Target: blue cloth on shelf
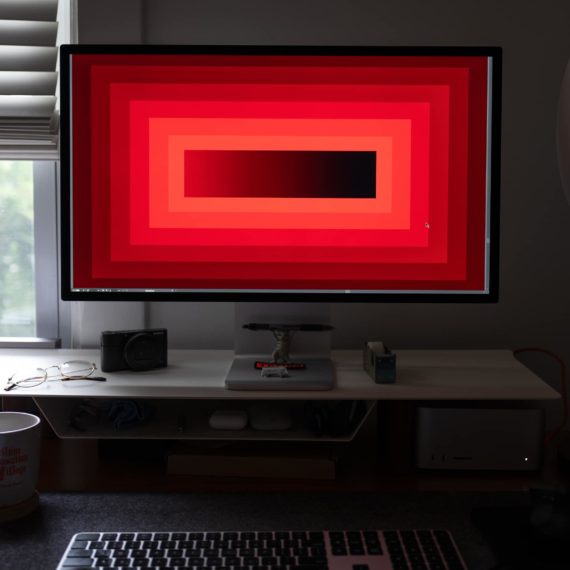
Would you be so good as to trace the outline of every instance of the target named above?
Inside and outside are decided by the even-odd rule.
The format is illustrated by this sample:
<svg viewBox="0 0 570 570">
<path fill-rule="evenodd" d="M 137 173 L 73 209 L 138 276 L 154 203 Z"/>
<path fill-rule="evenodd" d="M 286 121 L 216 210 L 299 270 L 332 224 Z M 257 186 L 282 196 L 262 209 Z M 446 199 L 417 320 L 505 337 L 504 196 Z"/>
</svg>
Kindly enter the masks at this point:
<svg viewBox="0 0 570 570">
<path fill-rule="evenodd" d="M 148 419 L 152 416 L 152 408 L 147 404 L 140 401 L 128 399 L 122 399 L 120 400 L 115 400 L 111 402 L 107 411 L 107 416 L 112 420 L 114 429 L 118 431 L 128 429 L 134 426 L 139 425 Z"/>
</svg>

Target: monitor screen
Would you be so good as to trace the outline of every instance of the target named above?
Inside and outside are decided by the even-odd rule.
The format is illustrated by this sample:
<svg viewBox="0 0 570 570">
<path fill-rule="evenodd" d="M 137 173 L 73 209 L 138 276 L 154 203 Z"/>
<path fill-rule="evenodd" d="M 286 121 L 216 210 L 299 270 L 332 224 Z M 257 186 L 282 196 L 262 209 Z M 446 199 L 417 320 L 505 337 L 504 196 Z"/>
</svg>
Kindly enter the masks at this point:
<svg viewBox="0 0 570 570">
<path fill-rule="evenodd" d="M 61 198 L 62 298 L 102 300 L 494 301 L 497 297 L 501 48 L 158 46 L 70 46 L 61 47 L 62 194 Z"/>
</svg>

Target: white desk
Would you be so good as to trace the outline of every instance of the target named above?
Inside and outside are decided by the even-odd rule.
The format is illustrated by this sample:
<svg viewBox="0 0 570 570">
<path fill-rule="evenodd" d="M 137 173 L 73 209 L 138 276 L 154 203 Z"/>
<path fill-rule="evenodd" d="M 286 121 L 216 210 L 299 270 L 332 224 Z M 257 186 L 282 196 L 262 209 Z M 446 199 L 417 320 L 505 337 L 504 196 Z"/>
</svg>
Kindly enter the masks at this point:
<svg viewBox="0 0 570 570">
<path fill-rule="evenodd" d="M 33 397 L 60 437 L 129 437 L 203 439 L 267 438 L 267 434 L 236 432 L 212 432 L 207 425 L 207 418 L 213 409 L 220 407 L 240 407 L 253 400 L 274 400 L 296 402 L 299 407 L 308 400 L 366 400 L 372 402 L 386 400 L 524 400 L 529 401 L 557 399 L 561 396 L 521 363 L 507 350 L 397 350 L 397 381 L 393 384 L 377 384 L 363 371 L 360 351 L 337 351 L 332 354 L 336 372 L 336 387 L 329 391 L 237 391 L 224 389 L 224 381 L 233 357 L 233 351 L 169 351 L 169 364 L 167 368 L 143 372 L 124 371 L 104 374 L 107 382 L 50 380 L 35 388 L 17 388 L 2 395 L 12 397 Z M 143 399 L 160 408 L 157 416 L 162 421 L 138 428 L 127 435 L 114 433 L 111 428 L 102 428 L 86 434 L 74 432 L 68 425 L 69 413 L 79 398 L 120 398 Z M 42 367 L 77 359 L 94 361 L 99 368 L 99 350 L 0 349 L 0 387 L 15 370 L 24 367 Z M 271 433 L 271 439 L 301 440 L 311 438 L 311 433 L 293 430 L 282 434 Z M 187 412 L 194 422 L 183 434 L 177 433 L 175 418 Z"/>
<path fill-rule="evenodd" d="M 393 384 L 377 384 L 363 371 L 360 351 L 334 351 L 332 357 L 336 371 L 336 387 L 330 391 L 231 391 L 224 388 L 224 381 L 233 357 L 233 351 L 210 351 L 170 350 L 169 355 L 169 367 L 143 372 L 122 371 L 102 374 L 108 379 L 105 383 L 85 381 L 66 382 L 51 380 L 35 388 L 15 389 L 3 395 L 8 396 L 31 396 L 35 398 L 64 397 L 114 398 L 211 399 L 299 399 L 442 400 L 555 400 L 561 396 L 521 363 L 507 350 L 397 350 L 397 381 Z M 0 387 L 15 370 L 24 367 L 42 367 L 70 360 L 88 360 L 100 365 L 99 350 L 35 349 L 2 349 L 0 353 Z"/>
</svg>

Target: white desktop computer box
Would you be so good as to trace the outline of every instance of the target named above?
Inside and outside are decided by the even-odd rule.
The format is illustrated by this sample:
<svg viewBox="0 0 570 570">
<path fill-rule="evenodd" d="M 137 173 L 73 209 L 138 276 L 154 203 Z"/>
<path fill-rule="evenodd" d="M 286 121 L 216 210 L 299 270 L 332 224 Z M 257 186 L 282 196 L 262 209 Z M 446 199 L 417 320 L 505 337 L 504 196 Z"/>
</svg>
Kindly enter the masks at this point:
<svg viewBox="0 0 570 570">
<path fill-rule="evenodd" d="M 416 441 L 416 467 L 424 469 L 486 470 L 535 470 L 540 468 L 542 457 L 543 425 L 543 411 L 539 409 L 490 409 L 468 408 L 441 408 L 419 407 L 417 414 Z"/>
</svg>

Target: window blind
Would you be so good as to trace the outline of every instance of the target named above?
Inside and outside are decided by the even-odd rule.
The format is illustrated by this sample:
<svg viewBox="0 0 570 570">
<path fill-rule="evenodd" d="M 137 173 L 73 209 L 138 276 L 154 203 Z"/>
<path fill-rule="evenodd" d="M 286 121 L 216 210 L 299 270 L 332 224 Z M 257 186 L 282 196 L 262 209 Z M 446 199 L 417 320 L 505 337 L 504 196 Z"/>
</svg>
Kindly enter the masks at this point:
<svg viewBox="0 0 570 570">
<path fill-rule="evenodd" d="M 0 0 L 0 159 L 58 159 L 58 138 L 59 118 L 56 93 L 57 81 L 58 0 Z"/>
</svg>

